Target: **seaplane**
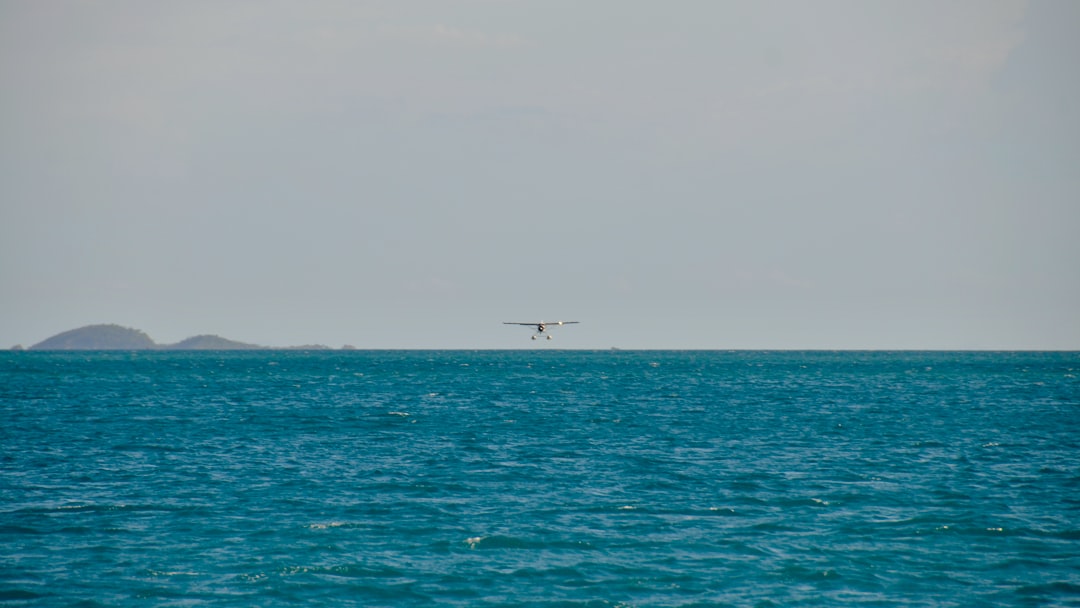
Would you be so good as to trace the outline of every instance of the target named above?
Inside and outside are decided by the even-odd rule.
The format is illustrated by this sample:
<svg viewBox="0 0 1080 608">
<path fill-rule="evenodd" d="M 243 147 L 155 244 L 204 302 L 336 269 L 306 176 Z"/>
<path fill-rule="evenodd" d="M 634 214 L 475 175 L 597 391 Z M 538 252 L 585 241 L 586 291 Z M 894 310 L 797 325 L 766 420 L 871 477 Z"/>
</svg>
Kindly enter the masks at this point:
<svg viewBox="0 0 1080 608">
<path fill-rule="evenodd" d="M 542 321 L 538 322 L 504 322 L 504 324 L 513 325 L 529 326 L 535 328 L 536 332 L 531 339 L 535 340 L 544 335 L 549 328 L 555 326 L 560 326 L 580 323 L 576 321 L 560 321 L 547 323 Z M 551 341 L 552 337 L 551 334 L 546 334 L 546 339 Z"/>
</svg>

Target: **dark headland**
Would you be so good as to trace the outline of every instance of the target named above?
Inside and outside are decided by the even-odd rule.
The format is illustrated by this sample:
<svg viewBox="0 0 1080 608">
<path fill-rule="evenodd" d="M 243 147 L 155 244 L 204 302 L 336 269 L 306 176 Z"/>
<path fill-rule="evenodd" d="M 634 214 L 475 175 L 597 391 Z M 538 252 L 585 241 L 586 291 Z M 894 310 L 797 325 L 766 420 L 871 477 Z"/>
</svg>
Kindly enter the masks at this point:
<svg viewBox="0 0 1080 608">
<path fill-rule="evenodd" d="M 227 339 L 216 335 L 199 335 L 188 338 L 174 344 L 158 344 L 143 331 L 112 324 L 100 324 L 87 326 L 60 333 L 30 347 L 29 350 L 160 350 L 179 351 L 202 350 L 281 350 L 278 348 L 245 343 Z M 286 348 L 306 350 L 330 350 L 330 347 L 322 345 L 305 345 Z M 342 349 L 352 349 L 347 346 Z"/>
</svg>

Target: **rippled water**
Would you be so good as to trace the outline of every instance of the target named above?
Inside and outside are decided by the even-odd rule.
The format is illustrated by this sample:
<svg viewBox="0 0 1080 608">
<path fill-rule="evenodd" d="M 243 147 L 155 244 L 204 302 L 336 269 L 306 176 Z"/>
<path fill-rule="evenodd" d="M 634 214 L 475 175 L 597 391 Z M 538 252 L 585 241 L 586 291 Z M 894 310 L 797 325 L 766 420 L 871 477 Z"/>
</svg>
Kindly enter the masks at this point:
<svg viewBox="0 0 1080 608">
<path fill-rule="evenodd" d="M 0 604 L 16 606 L 267 606 L 298 605 L 413 606 L 709 606 L 866 605 L 883 606 L 1080 605 L 1080 354 L 1076 353 L 419 351 L 357 352 L 145 353 L 0 353 Z"/>
</svg>

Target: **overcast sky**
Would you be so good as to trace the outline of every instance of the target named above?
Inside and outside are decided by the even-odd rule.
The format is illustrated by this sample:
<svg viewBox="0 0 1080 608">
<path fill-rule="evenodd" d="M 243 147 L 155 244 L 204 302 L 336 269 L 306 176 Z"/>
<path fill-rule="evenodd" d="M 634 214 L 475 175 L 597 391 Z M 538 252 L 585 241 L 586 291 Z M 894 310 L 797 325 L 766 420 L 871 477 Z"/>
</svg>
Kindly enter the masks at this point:
<svg viewBox="0 0 1080 608">
<path fill-rule="evenodd" d="M 144 2 L 0 0 L 0 347 L 33 344 L 61 331 L 99 322 L 142 328 L 160 343 L 208 333 L 266 345 L 317 343 L 374 348 L 532 348 L 528 329 L 501 325 L 501 321 L 578 320 L 582 325 L 558 329 L 551 346 L 570 348 L 802 348 L 1079 349 L 1080 340 L 1080 1 L 671 1 L 667 2 L 508 0 Z"/>
</svg>

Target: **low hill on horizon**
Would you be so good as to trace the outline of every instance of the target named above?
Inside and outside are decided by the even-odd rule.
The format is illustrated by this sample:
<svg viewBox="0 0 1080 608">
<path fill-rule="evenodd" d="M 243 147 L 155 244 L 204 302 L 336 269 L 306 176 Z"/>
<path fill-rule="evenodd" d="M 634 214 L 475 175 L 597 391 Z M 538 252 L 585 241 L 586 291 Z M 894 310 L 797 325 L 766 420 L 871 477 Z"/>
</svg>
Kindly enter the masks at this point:
<svg viewBox="0 0 1080 608">
<path fill-rule="evenodd" d="M 166 350 L 255 350 L 266 349 L 267 347 L 240 342 L 224 338 L 214 335 L 200 335 L 191 337 L 172 345 L 161 345 L 156 348 Z"/>
<path fill-rule="evenodd" d="M 250 344 L 227 339 L 214 335 L 199 335 L 188 338 L 174 344 L 158 344 L 143 331 L 114 324 L 96 324 L 62 332 L 30 347 L 29 350 L 41 351 L 58 350 L 277 350 L 272 347 Z M 326 350 L 330 348 L 320 345 L 310 345 L 302 347 L 289 347 L 309 350 Z"/>
<path fill-rule="evenodd" d="M 113 324 L 100 324 L 70 330 L 60 333 L 30 347 L 30 350 L 146 350 L 158 348 L 156 344 L 146 333 L 142 331 Z"/>
</svg>

